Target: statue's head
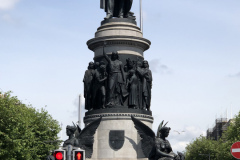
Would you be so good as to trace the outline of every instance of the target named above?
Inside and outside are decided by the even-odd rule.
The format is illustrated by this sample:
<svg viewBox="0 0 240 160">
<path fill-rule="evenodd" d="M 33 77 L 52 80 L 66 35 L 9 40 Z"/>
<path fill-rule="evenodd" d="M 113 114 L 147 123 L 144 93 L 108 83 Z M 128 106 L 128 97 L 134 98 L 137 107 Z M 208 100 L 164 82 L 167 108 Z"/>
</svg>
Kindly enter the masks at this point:
<svg viewBox="0 0 240 160">
<path fill-rule="evenodd" d="M 94 69 L 94 63 L 93 62 L 89 62 L 88 70 L 89 69 Z"/>
<path fill-rule="evenodd" d="M 119 59 L 119 57 L 118 52 L 112 52 L 111 59 L 114 60 Z"/>
<path fill-rule="evenodd" d="M 129 75 L 132 76 L 135 74 L 135 69 L 134 71 L 133 69 L 129 71 Z"/>
<path fill-rule="evenodd" d="M 100 63 L 99 62 L 95 62 L 94 64 L 94 68 L 97 69 L 99 67 Z"/>
<path fill-rule="evenodd" d="M 160 136 L 164 137 L 168 137 L 169 133 L 171 129 L 170 127 L 163 127 L 158 131 L 160 132 Z"/>
<path fill-rule="evenodd" d="M 137 67 L 142 67 L 142 62 L 141 61 L 137 61 Z"/>
<path fill-rule="evenodd" d="M 128 68 L 128 69 L 132 69 L 134 64 L 133 65 L 133 60 L 132 62 L 130 58 L 126 59 L 127 64 Z"/>
<path fill-rule="evenodd" d="M 69 136 L 73 134 L 74 134 L 75 130 L 76 132 L 77 127 L 75 126 L 70 126 L 69 124 L 66 128 L 66 132 L 67 136 Z"/>
<path fill-rule="evenodd" d="M 148 61 L 144 60 L 142 63 L 143 68 L 148 68 L 149 66 Z"/>
<path fill-rule="evenodd" d="M 100 61 L 99 65 L 102 66 L 100 65 L 105 65 L 107 64 L 103 61 Z"/>
<path fill-rule="evenodd" d="M 101 64 L 100 69 L 102 72 L 106 72 L 106 65 L 102 65 Z"/>
</svg>

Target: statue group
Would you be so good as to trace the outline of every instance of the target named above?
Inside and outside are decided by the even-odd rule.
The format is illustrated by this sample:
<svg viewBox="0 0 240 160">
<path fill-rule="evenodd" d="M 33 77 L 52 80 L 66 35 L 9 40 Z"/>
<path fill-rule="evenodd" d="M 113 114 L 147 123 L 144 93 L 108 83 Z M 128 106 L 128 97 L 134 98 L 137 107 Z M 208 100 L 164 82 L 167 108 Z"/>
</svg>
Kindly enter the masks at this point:
<svg viewBox="0 0 240 160">
<path fill-rule="evenodd" d="M 152 74 L 147 60 L 139 61 L 133 61 L 130 59 L 126 59 L 126 64 L 124 65 L 122 61 L 119 60 L 118 52 L 112 52 L 111 57 L 108 57 L 104 51 L 103 54 L 105 61 L 95 62 L 96 63 L 91 62 L 89 63 L 88 70 L 86 70 L 83 81 L 84 83 L 85 110 L 102 109 L 108 107 L 117 107 L 124 106 L 135 109 L 141 109 L 150 111 L 151 99 L 152 78 Z"/>
</svg>

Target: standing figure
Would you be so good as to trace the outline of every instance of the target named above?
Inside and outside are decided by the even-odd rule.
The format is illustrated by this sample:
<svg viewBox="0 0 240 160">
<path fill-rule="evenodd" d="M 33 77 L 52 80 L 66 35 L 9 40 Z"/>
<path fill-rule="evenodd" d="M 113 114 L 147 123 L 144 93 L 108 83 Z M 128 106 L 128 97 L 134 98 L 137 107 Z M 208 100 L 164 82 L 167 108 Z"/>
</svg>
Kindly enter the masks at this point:
<svg viewBox="0 0 240 160">
<path fill-rule="evenodd" d="M 148 109 L 146 110 L 150 111 L 151 100 L 151 96 L 152 82 L 152 74 L 150 69 L 149 71 L 149 66 L 148 61 L 145 60 L 141 63 L 143 63 L 142 68 L 142 72 L 139 74 L 142 76 L 143 80 L 143 109 Z"/>
<path fill-rule="evenodd" d="M 123 65 L 121 61 L 119 59 L 118 52 L 112 52 L 111 59 L 107 56 L 103 47 L 103 54 L 108 63 L 109 67 L 109 74 L 108 89 L 109 97 L 108 101 L 108 105 L 123 105 L 123 99 L 122 101 L 123 95 L 123 91 L 122 87 L 124 87 L 125 81 L 125 79 L 123 71 Z"/>
<path fill-rule="evenodd" d="M 107 15 L 105 18 L 105 19 L 109 19 L 113 17 L 124 18 L 129 18 L 127 17 L 133 13 L 129 13 L 131 9 L 133 0 L 100 0 L 100 8 L 104 9 Z"/>
<path fill-rule="evenodd" d="M 143 77 L 141 76 L 142 72 L 142 63 L 141 61 L 137 61 L 137 65 L 136 70 L 138 81 L 138 87 L 137 85 L 138 89 L 138 101 L 139 109 L 143 109 Z"/>
<path fill-rule="evenodd" d="M 135 70 L 130 70 L 129 73 L 128 87 L 129 89 L 129 107 L 132 108 L 137 109 L 138 103 L 138 79 L 135 73 Z"/>
<path fill-rule="evenodd" d="M 91 110 L 92 108 L 92 102 L 91 104 L 92 100 L 92 89 L 93 81 L 94 71 L 95 73 L 94 68 L 94 64 L 93 62 L 89 62 L 88 70 L 85 71 L 84 80 L 83 78 L 84 86 L 84 91 L 85 105 L 85 109 L 87 110 Z"/>
<path fill-rule="evenodd" d="M 95 76 L 96 82 L 95 80 L 96 84 L 95 89 L 96 90 L 95 95 L 92 96 L 94 97 L 100 97 L 100 102 L 95 98 L 95 101 L 99 102 L 97 104 L 101 106 L 101 108 L 105 108 L 106 95 L 106 91 L 105 87 L 107 83 L 107 79 L 108 75 L 106 71 L 106 66 L 104 65 L 100 65 L 99 72 L 96 72 Z"/>
</svg>

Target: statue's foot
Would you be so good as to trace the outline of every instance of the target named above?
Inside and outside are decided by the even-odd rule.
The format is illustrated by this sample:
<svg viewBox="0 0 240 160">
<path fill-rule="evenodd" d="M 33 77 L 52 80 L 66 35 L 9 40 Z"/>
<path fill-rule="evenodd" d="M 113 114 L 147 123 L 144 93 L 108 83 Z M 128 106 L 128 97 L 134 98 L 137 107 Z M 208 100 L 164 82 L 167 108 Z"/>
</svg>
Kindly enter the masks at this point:
<svg viewBox="0 0 240 160">
<path fill-rule="evenodd" d="M 124 18 L 123 14 L 119 14 L 118 18 Z"/>
<path fill-rule="evenodd" d="M 113 17 L 114 16 L 110 14 L 106 14 L 108 15 L 103 19 L 109 19 Z"/>
</svg>

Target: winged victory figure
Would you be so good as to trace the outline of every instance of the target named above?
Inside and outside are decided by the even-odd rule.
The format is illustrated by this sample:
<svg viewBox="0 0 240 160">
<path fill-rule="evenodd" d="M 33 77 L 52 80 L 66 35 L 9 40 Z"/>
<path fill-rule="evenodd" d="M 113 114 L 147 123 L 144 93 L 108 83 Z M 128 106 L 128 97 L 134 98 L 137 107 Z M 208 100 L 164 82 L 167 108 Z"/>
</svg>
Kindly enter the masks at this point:
<svg viewBox="0 0 240 160">
<path fill-rule="evenodd" d="M 135 118 L 132 115 L 132 120 L 134 123 L 136 130 L 137 128 L 138 133 L 142 139 L 141 140 L 142 146 L 142 150 L 145 156 L 149 158 L 149 160 L 184 160 L 185 158 L 183 154 L 179 152 L 176 154 L 173 152 L 171 146 L 169 142 L 166 138 L 169 134 L 169 132 L 171 129 L 170 127 L 166 127 L 167 122 L 164 126 L 164 121 L 161 122 L 158 128 L 157 132 L 157 136 L 155 136 L 155 133 L 146 125 L 139 120 Z"/>
<path fill-rule="evenodd" d="M 94 135 L 102 119 L 102 117 L 94 121 L 89 124 L 82 130 L 81 129 L 79 126 L 74 124 L 74 126 L 67 126 L 67 134 L 69 137 L 69 139 L 65 141 L 64 142 L 63 147 L 66 147 L 67 145 L 71 145 L 75 147 L 80 147 L 80 148 L 85 150 L 85 154 L 86 158 L 91 158 L 93 151 Z M 75 133 L 75 137 L 74 135 Z"/>
</svg>

